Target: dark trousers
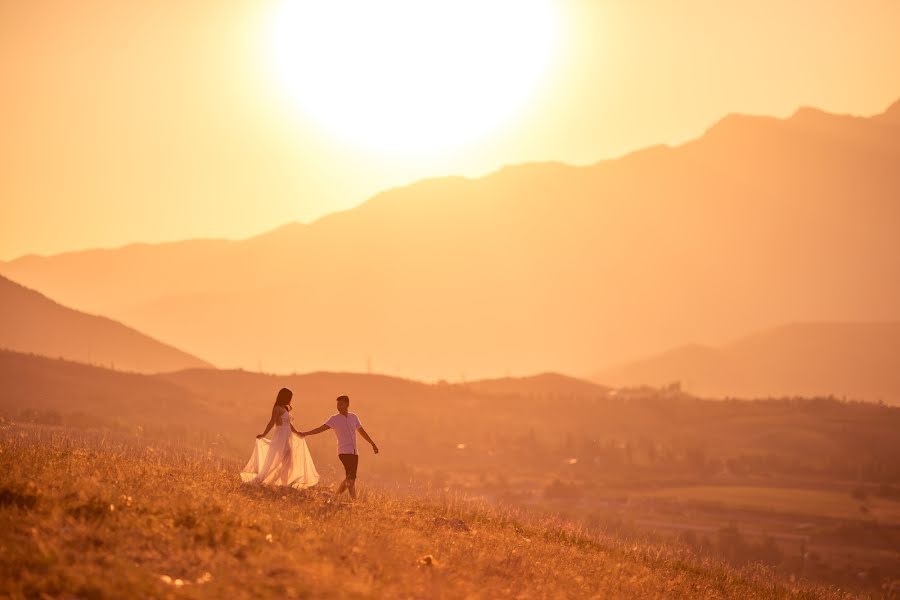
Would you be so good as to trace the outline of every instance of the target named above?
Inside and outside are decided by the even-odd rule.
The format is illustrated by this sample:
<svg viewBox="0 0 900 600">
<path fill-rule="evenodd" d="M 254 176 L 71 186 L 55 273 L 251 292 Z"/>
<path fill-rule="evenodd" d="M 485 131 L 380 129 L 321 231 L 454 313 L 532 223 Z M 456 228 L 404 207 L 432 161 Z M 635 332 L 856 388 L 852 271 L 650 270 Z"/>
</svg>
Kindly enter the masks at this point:
<svg viewBox="0 0 900 600">
<path fill-rule="evenodd" d="M 339 458 L 345 469 L 346 480 L 355 480 L 357 476 L 358 460 L 358 454 L 339 454 Z"/>
</svg>

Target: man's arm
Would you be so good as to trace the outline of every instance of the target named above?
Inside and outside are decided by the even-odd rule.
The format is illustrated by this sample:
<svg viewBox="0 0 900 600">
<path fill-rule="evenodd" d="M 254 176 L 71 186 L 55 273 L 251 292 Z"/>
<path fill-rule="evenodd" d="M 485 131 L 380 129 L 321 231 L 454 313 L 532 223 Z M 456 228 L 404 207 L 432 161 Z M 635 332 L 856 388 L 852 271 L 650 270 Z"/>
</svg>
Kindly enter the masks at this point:
<svg viewBox="0 0 900 600">
<path fill-rule="evenodd" d="M 372 445 L 373 451 L 376 455 L 380 452 L 377 446 L 371 438 L 367 433 L 361 425 L 357 430 L 362 437 Z"/>
<path fill-rule="evenodd" d="M 318 434 L 331 428 L 326 424 L 322 425 L 309 431 L 303 432 L 296 432 L 302 437 Z"/>
</svg>

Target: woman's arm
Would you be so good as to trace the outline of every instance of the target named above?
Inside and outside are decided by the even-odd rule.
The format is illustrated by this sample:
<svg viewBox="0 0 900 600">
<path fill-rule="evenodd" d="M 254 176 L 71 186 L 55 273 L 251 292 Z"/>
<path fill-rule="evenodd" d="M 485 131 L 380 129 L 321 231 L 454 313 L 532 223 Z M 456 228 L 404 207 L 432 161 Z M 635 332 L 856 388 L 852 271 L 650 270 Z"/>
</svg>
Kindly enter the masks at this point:
<svg viewBox="0 0 900 600">
<path fill-rule="evenodd" d="M 272 416 L 271 417 L 263 433 L 256 436 L 257 439 L 265 437 L 274 425 L 276 420 L 275 413 L 275 409 L 273 408 Z"/>
</svg>

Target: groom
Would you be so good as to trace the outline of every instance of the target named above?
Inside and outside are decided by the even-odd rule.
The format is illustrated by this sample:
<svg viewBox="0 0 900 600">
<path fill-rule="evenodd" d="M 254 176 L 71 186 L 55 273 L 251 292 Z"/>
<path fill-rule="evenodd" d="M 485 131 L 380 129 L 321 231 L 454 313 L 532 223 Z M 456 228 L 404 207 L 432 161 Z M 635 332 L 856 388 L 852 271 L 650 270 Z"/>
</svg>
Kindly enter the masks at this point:
<svg viewBox="0 0 900 600">
<path fill-rule="evenodd" d="M 336 399 L 338 413 L 329 418 L 326 423 L 312 430 L 298 433 L 303 437 L 320 433 L 328 429 L 333 429 L 337 438 L 338 456 L 345 469 L 345 478 L 335 494 L 340 495 L 345 489 L 349 490 L 350 498 L 356 500 L 355 483 L 358 463 L 357 432 L 371 445 L 375 454 L 379 454 L 379 449 L 361 425 L 360 421 L 356 414 L 348 412 L 350 401 L 348 396 L 342 395 Z"/>
</svg>

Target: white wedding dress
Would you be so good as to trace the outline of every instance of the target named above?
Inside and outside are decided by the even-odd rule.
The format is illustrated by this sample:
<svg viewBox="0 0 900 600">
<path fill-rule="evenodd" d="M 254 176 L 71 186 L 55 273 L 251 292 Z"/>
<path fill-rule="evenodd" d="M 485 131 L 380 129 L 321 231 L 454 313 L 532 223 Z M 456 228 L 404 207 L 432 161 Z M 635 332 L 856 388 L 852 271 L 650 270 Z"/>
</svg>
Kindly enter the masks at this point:
<svg viewBox="0 0 900 600">
<path fill-rule="evenodd" d="M 301 489 L 315 485 L 319 480 L 319 475 L 316 470 L 307 444 L 303 438 L 293 433 L 291 429 L 292 417 L 291 413 L 285 410 L 277 418 L 272 439 L 258 438 L 250 460 L 240 474 L 243 482 L 274 486 L 288 486 Z"/>
</svg>

